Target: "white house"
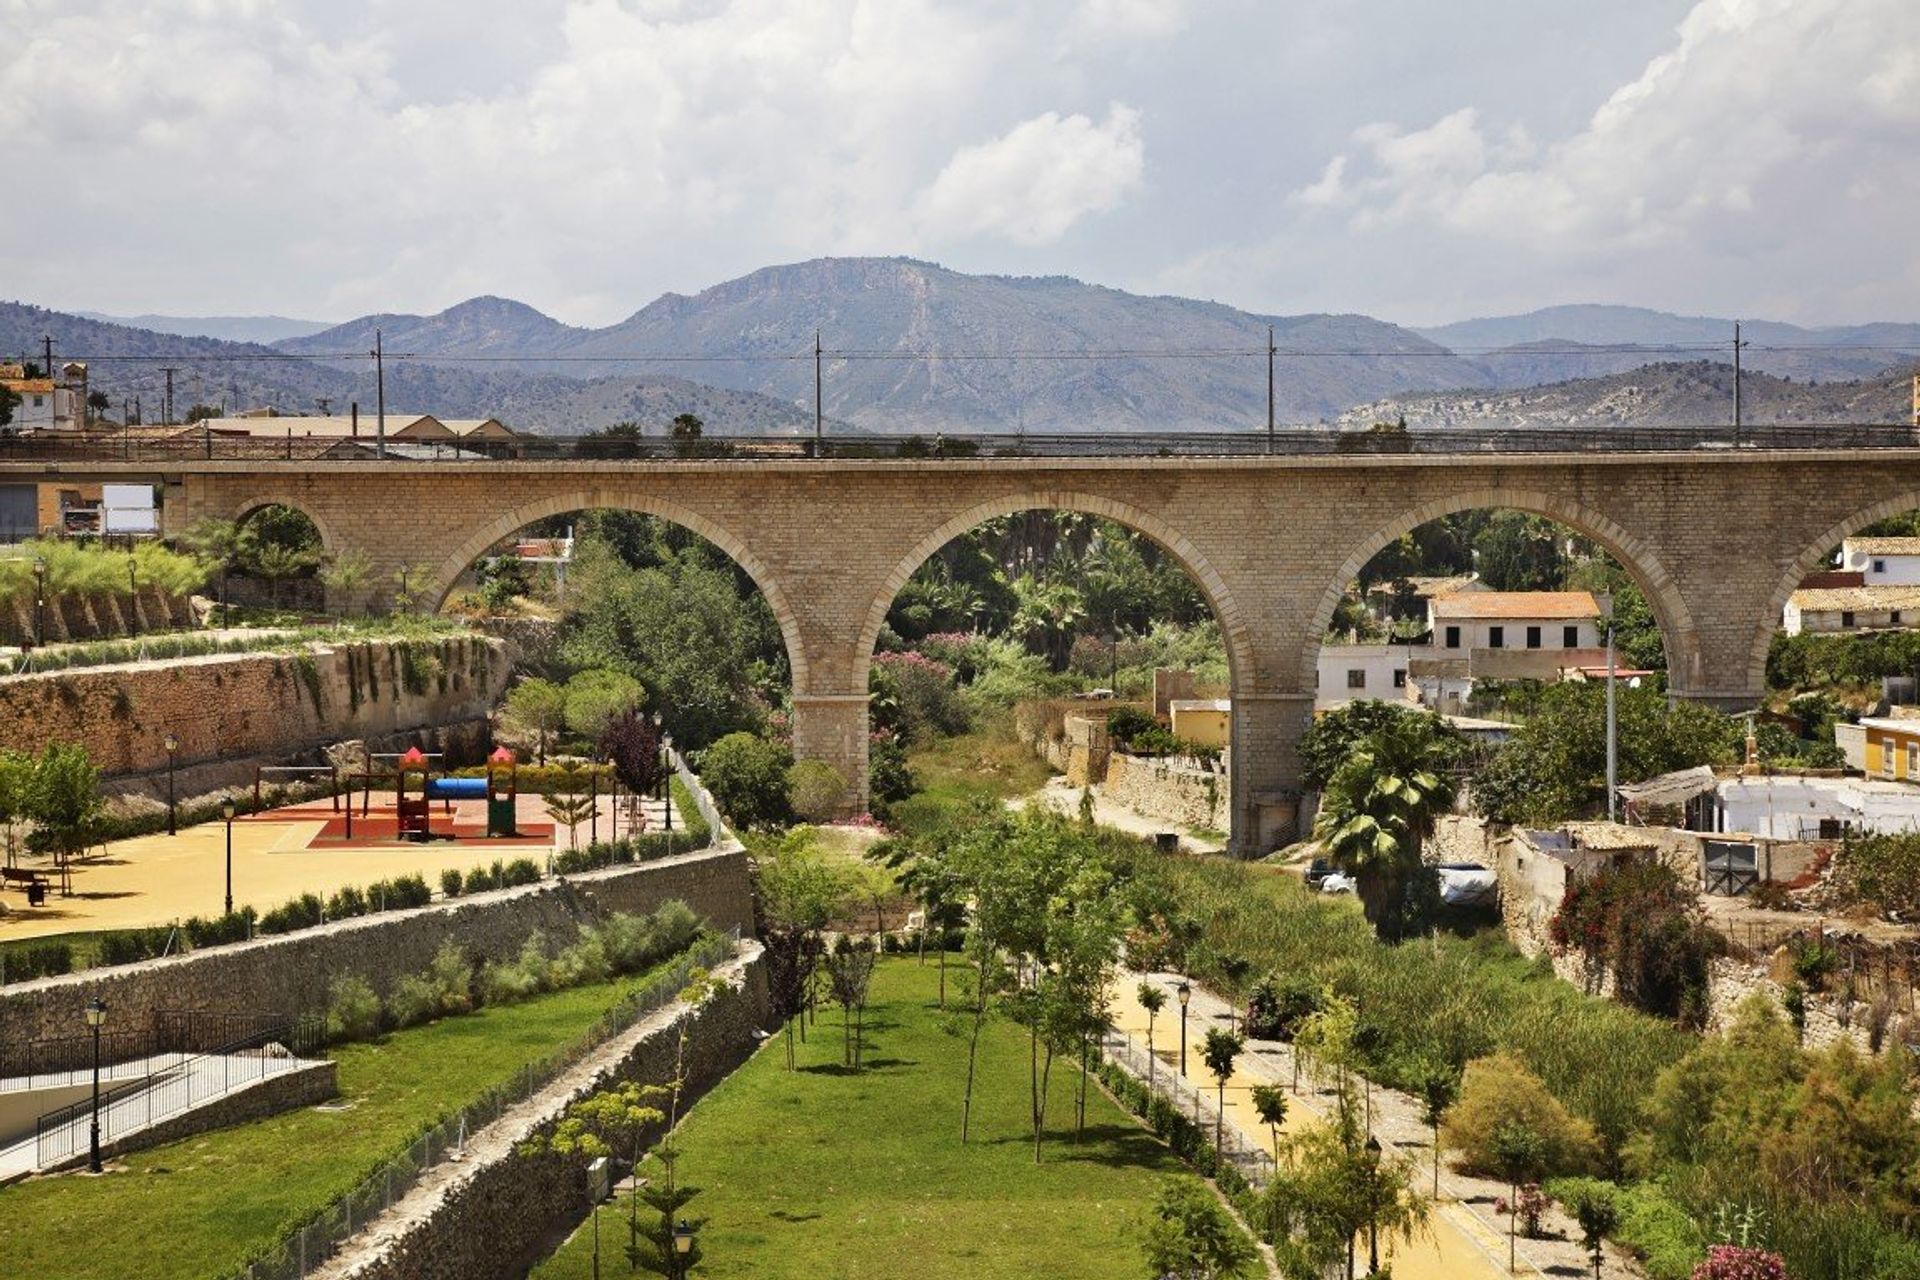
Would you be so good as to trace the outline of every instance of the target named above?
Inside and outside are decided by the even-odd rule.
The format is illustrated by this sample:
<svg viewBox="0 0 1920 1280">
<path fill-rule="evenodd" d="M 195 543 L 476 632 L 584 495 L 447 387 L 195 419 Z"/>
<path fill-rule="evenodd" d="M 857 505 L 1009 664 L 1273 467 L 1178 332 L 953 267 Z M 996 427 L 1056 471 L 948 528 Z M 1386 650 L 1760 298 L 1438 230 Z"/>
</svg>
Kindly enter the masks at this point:
<svg viewBox="0 0 1920 1280">
<path fill-rule="evenodd" d="M 1920 537 L 1856 537 L 1843 541 L 1839 569 L 1843 571 L 1860 572 L 1867 587 L 1920 585 Z"/>
<path fill-rule="evenodd" d="M 1782 628 L 1790 635 L 1808 633 L 1842 633 L 1870 630 L 1911 628 L 1920 625 L 1920 583 L 1912 586 L 1889 584 L 1876 586 L 1805 588 L 1793 592 L 1783 611 Z"/>
<path fill-rule="evenodd" d="M 1602 606 L 1591 593 L 1583 591 L 1543 592 L 1471 591 L 1439 596 L 1430 602 L 1428 612 L 1434 656 L 1466 656 L 1476 650 L 1593 650 L 1601 644 L 1599 625 Z"/>
<path fill-rule="evenodd" d="M 14 430 L 51 430 L 75 428 L 85 422 L 88 369 L 84 362 L 69 362 L 61 367 L 56 377 L 39 374 L 29 378 L 26 366 L 18 362 L 0 363 L 0 384 L 18 396 L 8 427 Z"/>
<path fill-rule="evenodd" d="M 1406 700 L 1411 662 L 1415 656 L 1426 652 L 1425 646 L 1382 643 L 1328 644 L 1322 645 L 1319 653 L 1315 709 L 1326 709 L 1357 700 L 1375 699 Z"/>
</svg>

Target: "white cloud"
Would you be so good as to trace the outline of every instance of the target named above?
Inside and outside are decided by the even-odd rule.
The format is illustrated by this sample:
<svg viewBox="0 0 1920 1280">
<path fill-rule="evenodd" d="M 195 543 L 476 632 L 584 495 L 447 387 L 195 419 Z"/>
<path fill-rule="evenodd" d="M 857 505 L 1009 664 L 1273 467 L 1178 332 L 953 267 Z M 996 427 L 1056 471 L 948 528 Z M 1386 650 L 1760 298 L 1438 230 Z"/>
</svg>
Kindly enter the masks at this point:
<svg viewBox="0 0 1920 1280">
<path fill-rule="evenodd" d="M 1053 111 L 1022 122 L 997 139 L 959 149 L 917 201 L 919 226 L 935 240 L 999 234 L 1021 245 L 1036 246 L 1056 242 L 1083 216 L 1112 209 L 1141 182 L 1145 161 L 1139 111 L 1115 103 L 1100 124 L 1080 114 L 1063 117 Z"/>
<path fill-rule="evenodd" d="M 1080 0 L 1070 21 L 1069 34 L 1077 37 L 1099 39 L 1136 39 L 1171 36 L 1186 27 L 1189 15 L 1186 0 Z"/>
<path fill-rule="evenodd" d="M 1479 284 L 1481 298 L 1532 290 L 1537 301 L 1619 297 L 1621 281 L 1639 282 L 1631 300 L 1685 307 L 1688 293 L 1768 299 L 1778 313 L 1801 312 L 1811 285 L 1828 299 L 1880 294 L 1882 311 L 1909 315 L 1920 269 L 1906 229 L 1920 198 L 1920 48 L 1911 32 L 1912 0 L 1697 0 L 1666 48 L 1605 97 L 1581 127 L 1542 147 L 1518 123 L 1496 128 L 1475 105 L 1462 106 L 1417 129 L 1383 122 L 1364 126 L 1286 201 L 1294 219 L 1262 244 L 1198 253 L 1162 280 L 1186 288 L 1225 278 L 1301 281 L 1303 247 L 1321 242 L 1332 250 L 1303 270 L 1368 274 L 1369 290 L 1345 305 L 1395 306 L 1415 318 L 1458 308 L 1445 297 Z M 1828 265 L 1843 244 L 1858 276 L 1835 280 Z M 1538 296 L 1542 280 L 1556 282 L 1558 298 Z M 1440 297 L 1423 307 L 1415 287 Z"/>
</svg>

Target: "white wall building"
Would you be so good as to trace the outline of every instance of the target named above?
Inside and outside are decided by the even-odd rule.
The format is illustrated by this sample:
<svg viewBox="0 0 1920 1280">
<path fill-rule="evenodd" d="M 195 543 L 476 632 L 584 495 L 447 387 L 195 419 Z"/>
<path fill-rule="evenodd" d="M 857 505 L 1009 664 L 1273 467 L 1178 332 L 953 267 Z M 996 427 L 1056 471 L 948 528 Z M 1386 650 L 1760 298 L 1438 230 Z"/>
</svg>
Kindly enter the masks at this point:
<svg viewBox="0 0 1920 1280">
<path fill-rule="evenodd" d="M 1920 585 L 1908 586 L 1888 583 L 1877 586 L 1803 588 L 1793 592 L 1783 611 L 1782 628 L 1790 636 L 1804 633 L 1847 633 L 1867 630 L 1906 629 L 1920 625 Z"/>
<path fill-rule="evenodd" d="M 1841 571 L 1861 572 L 1866 586 L 1901 585 L 1920 585 L 1920 537 L 1860 537 L 1843 540 L 1839 567 Z"/>
<path fill-rule="evenodd" d="M 1475 650 L 1592 650 L 1600 645 L 1601 604 L 1590 592 L 1508 592 L 1478 591 L 1448 594 L 1430 601 L 1428 613 L 1434 657 L 1465 656 Z"/>
<path fill-rule="evenodd" d="M 1863 832 L 1894 833 L 1920 830 L 1920 787 L 1869 779 L 1780 776 L 1722 778 L 1717 785 L 1718 830 L 1789 840 L 1837 839 L 1843 826 Z"/>
<path fill-rule="evenodd" d="M 1370 644 L 1323 644 L 1319 651 L 1315 709 L 1325 709 L 1364 699 L 1404 700 L 1408 698 L 1408 674 L 1413 656 L 1426 653 L 1426 646 L 1382 643 Z"/>
</svg>

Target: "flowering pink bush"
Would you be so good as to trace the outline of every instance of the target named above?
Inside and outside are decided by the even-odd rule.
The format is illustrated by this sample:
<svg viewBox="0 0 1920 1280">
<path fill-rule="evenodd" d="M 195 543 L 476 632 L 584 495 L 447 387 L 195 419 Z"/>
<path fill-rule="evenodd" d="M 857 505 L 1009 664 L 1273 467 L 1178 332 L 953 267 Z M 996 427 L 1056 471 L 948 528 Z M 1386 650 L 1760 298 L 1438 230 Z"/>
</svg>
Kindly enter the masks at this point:
<svg viewBox="0 0 1920 1280">
<path fill-rule="evenodd" d="M 981 638 L 975 634 L 962 632 L 941 632 L 923 637 L 916 647 L 920 652 L 933 659 L 951 665 L 957 665 Z"/>
<path fill-rule="evenodd" d="M 1527 1182 L 1520 1187 L 1517 1205 L 1518 1212 L 1521 1222 L 1521 1233 L 1531 1238 L 1539 1238 L 1542 1214 L 1553 1203 L 1551 1198 L 1545 1194 L 1537 1182 Z"/>
<path fill-rule="evenodd" d="M 1706 1259 L 1697 1265 L 1692 1275 L 1692 1280 L 1788 1280 L 1783 1259 L 1779 1255 L 1762 1249 L 1723 1244 L 1711 1247 Z"/>
</svg>

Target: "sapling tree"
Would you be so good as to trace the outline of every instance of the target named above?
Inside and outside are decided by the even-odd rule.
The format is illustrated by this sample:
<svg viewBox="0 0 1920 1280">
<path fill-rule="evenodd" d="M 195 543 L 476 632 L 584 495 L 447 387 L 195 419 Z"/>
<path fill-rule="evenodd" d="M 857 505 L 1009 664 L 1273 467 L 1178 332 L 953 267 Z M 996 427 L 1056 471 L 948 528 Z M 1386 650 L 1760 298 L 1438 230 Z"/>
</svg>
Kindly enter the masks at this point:
<svg viewBox="0 0 1920 1280">
<path fill-rule="evenodd" d="M 1423 1064 L 1417 1073 L 1418 1093 L 1422 1106 L 1423 1119 L 1430 1127 L 1432 1134 L 1432 1195 L 1438 1199 L 1441 1156 L 1441 1144 L 1439 1128 L 1458 1091 L 1460 1078 L 1446 1063 L 1429 1061 Z"/>
<path fill-rule="evenodd" d="M 569 831 L 569 848 L 577 848 L 577 827 L 593 818 L 597 804 L 597 798 L 579 789 L 579 772 L 576 766 L 569 765 L 565 771 L 562 787 L 556 789 L 546 798 L 545 805 L 547 815 Z"/>
<path fill-rule="evenodd" d="M 833 997 L 843 1008 L 843 1063 L 858 1072 L 862 1064 L 864 1010 L 877 955 L 868 939 L 857 941 L 843 933 L 827 961 L 827 972 Z M 856 1015 L 862 1020 L 859 1028 L 853 1023 Z"/>
<path fill-rule="evenodd" d="M 1275 1167 L 1278 1168 L 1280 1153 L 1280 1135 L 1288 1110 L 1288 1098 L 1286 1092 L 1278 1085 L 1262 1084 L 1254 1087 L 1251 1094 L 1251 1101 L 1260 1119 L 1269 1129 Z"/>
<path fill-rule="evenodd" d="M 519 1153 L 529 1156 L 547 1153 L 583 1156 L 590 1160 L 602 1157 L 625 1158 L 630 1170 L 639 1168 L 641 1145 L 647 1133 L 664 1122 L 666 1115 L 656 1104 L 670 1094 L 669 1086 L 623 1081 L 574 1103 L 553 1131 L 520 1144 Z M 639 1239 L 639 1195 L 630 1199 L 629 1250 L 637 1248 Z"/>
<path fill-rule="evenodd" d="M 1148 981 L 1142 981 L 1137 988 L 1136 997 L 1148 1016 L 1147 1038 L 1149 1075 L 1148 1085 L 1151 1092 L 1154 1085 L 1156 1061 L 1154 1049 L 1154 1033 L 1156 1016 L 1166 1004 L 1166 992 L 1158 986 Z"/>
<path fill-rule="evenodd" d="M 805 1040 L 804 1008 L 824 951 L 823 932 L 845 892 L 844 877 L 820 857 L 810 829 L 797 829 L 786 836 L 770 856 L 756 863 L 762 938 L 767 949 L 774 1010 L 784 1019 L 788 1069 L 795 1069 L 794 1041 L 796 1028 Z"/>
<path fill-rule="evenodd" d="M 1244 1038 L 1227 1028 L 1214 1027 L 1208 1029 L 1202 1055 L 1209 1070 L 1216 1077 L 1217 1099 L 1215 1149 L 1221 1150 L 1224 1120 L 1224 1088 L 1232 1073 L 1235 1061 L 1244 1047 Z"/>
<path fill-rule="evenodd" d="M 1510 1246 L 1509 1269 L 1513 1269 L 1517 1259 L 1517 1229 L 1520 1216 L 1519 1189 L 1522 1184 L 1532 1182 L 1544 1175 L 1549 1152 L 1546 1138 L 1530 1125 L 1518 1118 L 1502 1123 L 1493 1136 L 1492 1153 L 1497 1174 L 1509 1185 L 1509 1242 Z"/>
</svg>

